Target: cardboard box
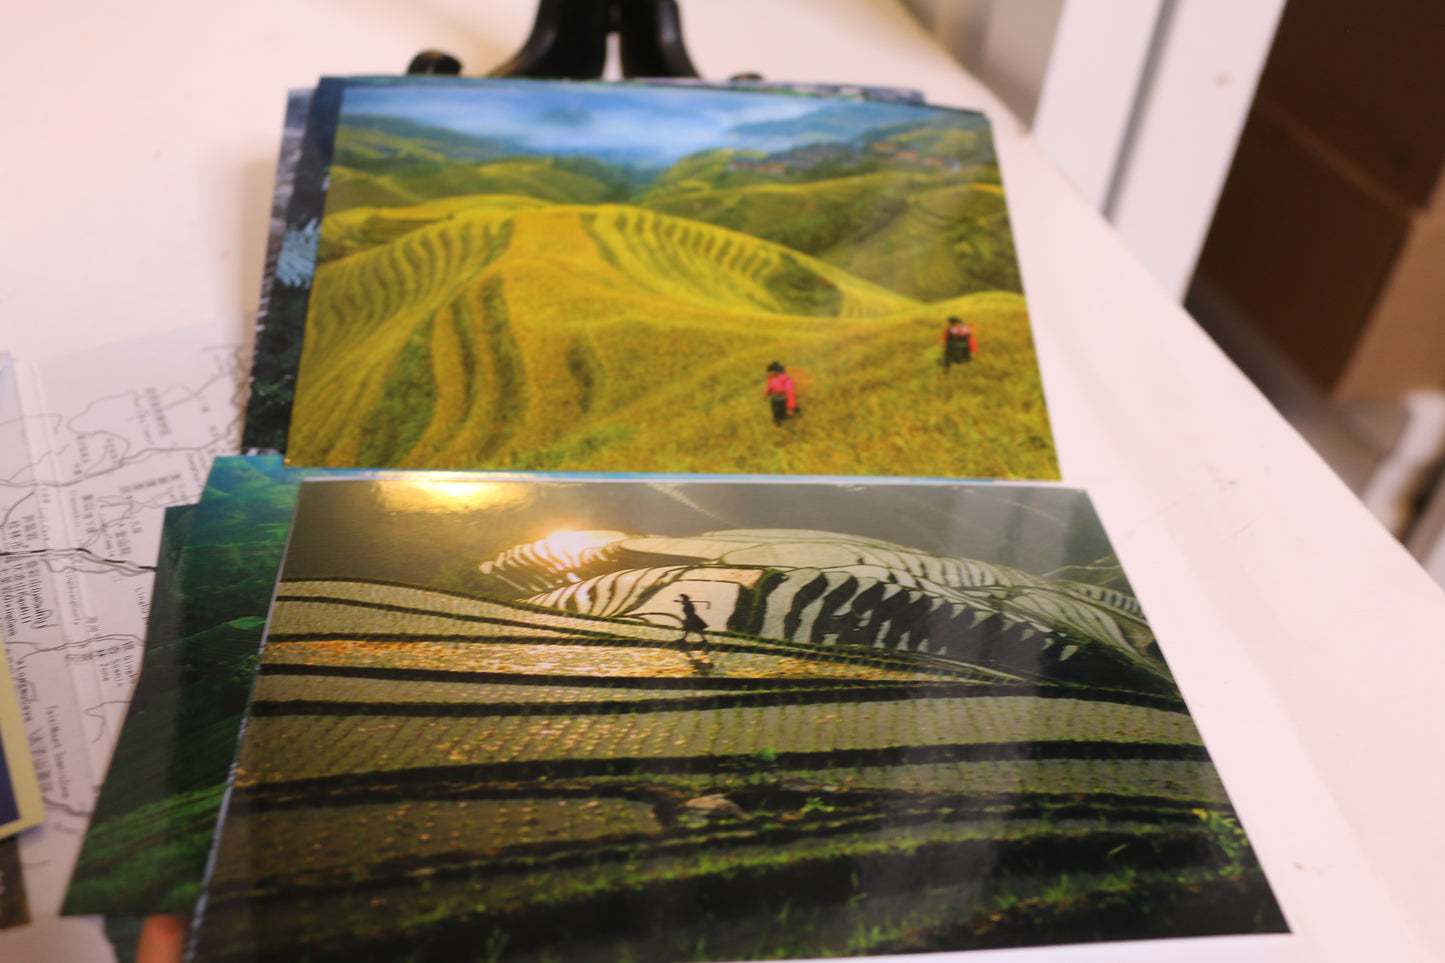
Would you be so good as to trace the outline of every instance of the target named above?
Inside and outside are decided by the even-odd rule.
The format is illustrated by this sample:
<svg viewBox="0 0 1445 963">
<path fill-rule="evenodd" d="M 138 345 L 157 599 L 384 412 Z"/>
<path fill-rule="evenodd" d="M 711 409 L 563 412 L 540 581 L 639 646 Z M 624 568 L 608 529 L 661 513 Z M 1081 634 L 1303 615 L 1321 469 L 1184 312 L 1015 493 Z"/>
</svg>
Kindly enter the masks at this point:
<svg viewBox="0 0 1445 963">
<path fill-rule="evenodd" d="M 1335 401 L 1391 397 L 1415 388 L 1445 386 L 1445 126 L 1445 61 L 1435 48 L 1445 33 L 1445 4 L 1400 0 L 1364 7 L 1349 0 L 1298 0 L 1287 7 L 1199 262 L 1198 275 L 1220 293 Z"/>
<path fill-rule="evenodd" d="M 1298 123 L 1331 149 L 1340 153 L 1369 180 L 1410 207 L 1429 207 L 1445 162 L 1445 62 L 1440 49 L 1445 39 L 1445 4 L 1434 0 L 1292 0 L 1285 8 L 1258 89 L 1258 98 Z"/>
</svg>

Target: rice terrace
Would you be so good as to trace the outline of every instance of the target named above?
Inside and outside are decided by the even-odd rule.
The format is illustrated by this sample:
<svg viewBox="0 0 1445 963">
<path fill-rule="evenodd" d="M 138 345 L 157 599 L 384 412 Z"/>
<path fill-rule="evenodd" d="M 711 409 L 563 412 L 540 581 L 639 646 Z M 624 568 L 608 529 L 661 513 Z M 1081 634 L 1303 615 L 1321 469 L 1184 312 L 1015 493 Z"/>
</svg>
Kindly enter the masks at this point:
<svg viewBox="0 0 1445 963">
<path fill-rule="evenodd" d="M 288 464 L 328 466 L 937 475 L 959 477 L 1057 478 L 1053 446 L 991 133 L 982 115 L 920 106 L 727 91 L 500 82 L 410 89 L 348 87 L 339 122 L 286 449 Z M 800 395 L 797 415 L 775 426 L 763 394 L 765 369 L 776 361 L 793 373 Z M 943 364 L 942 334 L 950 316 L 965 319 L 977 338 L 977 355 L 953 371 Z"/>
<path fill-rule="evenodd" d="M 724 960 L 838 956 L 1283 930 L 1284 921 L 1140 609 L 1119 574 L 1081 492 L 901 492 L 906 487 L 497 483 L 437 494 L 433 482 L 305 482 L 210 886 L 198 960 Z M 1052 515 L 1082 554 L 1054 573 L 1037 575 L 998 561 L 921 549 L 880 538 L 907 498 L 939 507 L 971 505 L 1002 517 Z M 654 534 L 603 527 L 556 529 L 559 522 L 724 516 L 744 499 L 762 525 L 781 515 L 852 517 L 863 533 L 810 528 L 734 527 Z M 425 564 L 432 531 L 457 531 L 476 521 L 506 528 L 463 568 Z M 357 540 L 358 515 L 387 516 L 387 530 Z M 376 576 L 399 570 L 428 573 L 425 585 Z"/>
</svg>

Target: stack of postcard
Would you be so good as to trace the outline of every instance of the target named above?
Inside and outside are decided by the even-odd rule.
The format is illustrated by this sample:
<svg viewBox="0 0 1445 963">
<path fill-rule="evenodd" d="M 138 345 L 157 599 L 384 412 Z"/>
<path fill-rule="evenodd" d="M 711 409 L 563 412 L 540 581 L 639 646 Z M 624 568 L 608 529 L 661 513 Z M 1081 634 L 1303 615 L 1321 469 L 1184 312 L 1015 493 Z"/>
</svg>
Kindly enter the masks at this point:
<svg viewBox="0 0 1445 963">
<path fill-rule="evenodd" d="M 173 563 L 157 580 L 143 671 L 66 905 L 71 913 L 195 913 L 190 952 L 196 960 L 716 960 L 802 958 L 1284 931 L 1284 919 L 1088 495 L 1061 484 L 992 135 L 985 117 L 884 92 L 410 78 L 330 80 L 293 101 L 242 456 L 216 460 L 202 502 L 168 527 Z"/>
<path fill-rule="evenodd" d="M 3 644 L 3 636 L 0 636 L 0 930 L 29 920 L 16 834 L 41 823 L 44 815 L 44 807 L 28 744 L 21 707 L 11 676 Z"/>
</svg>

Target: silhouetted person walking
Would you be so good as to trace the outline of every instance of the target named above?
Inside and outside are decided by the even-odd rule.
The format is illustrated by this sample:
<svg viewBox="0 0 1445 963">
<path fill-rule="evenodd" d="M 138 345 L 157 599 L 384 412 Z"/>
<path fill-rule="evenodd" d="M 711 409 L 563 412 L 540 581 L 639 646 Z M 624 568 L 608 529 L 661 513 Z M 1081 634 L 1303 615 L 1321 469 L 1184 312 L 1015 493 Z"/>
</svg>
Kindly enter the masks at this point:
<svg viewBox="0 0 1445 963">
<path fill-rule="evenodd" d="M 698 635 L 700 644 L 706 642 L 705 630 L 707 629 L 707 624 L 697 612 L 694 601 L 686 594 L 680 594 L 680 601 L 684 614 L 682 626 L 683 634 L 680 642 L 686 645 L 689 635 Z"/>
</svg>

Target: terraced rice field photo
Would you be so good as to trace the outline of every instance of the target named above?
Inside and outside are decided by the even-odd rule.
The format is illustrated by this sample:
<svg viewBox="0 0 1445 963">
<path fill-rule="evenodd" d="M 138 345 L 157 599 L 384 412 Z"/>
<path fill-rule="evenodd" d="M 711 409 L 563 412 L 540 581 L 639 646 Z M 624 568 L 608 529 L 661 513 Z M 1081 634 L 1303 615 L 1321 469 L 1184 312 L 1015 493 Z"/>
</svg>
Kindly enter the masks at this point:
<svg viewBox="0 0 1445 963">
<path fill-rule="evenodd" d="M 1141 610 L 1082 491 L 1039 486 L 459 480 L 425 477 L 304 482 L 206 898 L 198 960 L 714 960 L 803 958 L 1282 930 L 1285 922 Z"/>
<path fill-rule="evenodd" d="M 285 449 L 288 465 L 476 469 L 810 473 L 1054 479 L 1058 470 L 991 131 L 981 114 L 912 105 L 760 93 L 506 81 L 456 86 L 348 88 L 341 111 Z M 776 424 L 765 391 L 768 365 L 785 366 L 797 395 L 791 417 Z M 943 331 L 952 316 L 970 324 L 978 350 L 967 362 L 944 364 Z"/>
</svg>

